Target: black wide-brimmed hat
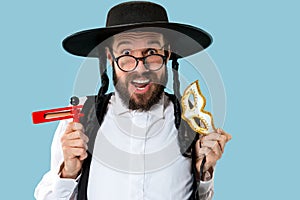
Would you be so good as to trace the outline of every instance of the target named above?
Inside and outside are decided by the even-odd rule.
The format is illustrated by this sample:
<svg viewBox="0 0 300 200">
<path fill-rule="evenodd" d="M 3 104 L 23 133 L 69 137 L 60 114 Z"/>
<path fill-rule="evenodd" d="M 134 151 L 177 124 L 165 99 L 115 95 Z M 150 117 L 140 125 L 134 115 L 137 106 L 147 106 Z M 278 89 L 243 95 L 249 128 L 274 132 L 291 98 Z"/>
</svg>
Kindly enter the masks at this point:
<svg viewBox="0 0 300 200">
<path fill-rule="evenodd" d="M 188 56 L 198 52 L 208 47 L 212 41 L 212 37 L 208 33 L 201 29 L 190 25 L 169 22 L 166 10 L 161 6 L 154 3 L 142 1 L 132 1 L 130 2 L 122 3 L 111 8 L 107 15 L 106 27 L 81 31 L 69 36 L 63 40 L 63 47 L 68 52 L 75 55 L 87 57 L 98 57 L 97 52 L 92 50 L 101 43 L 112 36 L 119 33 L 135 29 L 143 28 L 157 30 L 163 34 L 171 47 L 172 54 L 171 59 L 176 55 L 179 58 Z"/>
</svg>

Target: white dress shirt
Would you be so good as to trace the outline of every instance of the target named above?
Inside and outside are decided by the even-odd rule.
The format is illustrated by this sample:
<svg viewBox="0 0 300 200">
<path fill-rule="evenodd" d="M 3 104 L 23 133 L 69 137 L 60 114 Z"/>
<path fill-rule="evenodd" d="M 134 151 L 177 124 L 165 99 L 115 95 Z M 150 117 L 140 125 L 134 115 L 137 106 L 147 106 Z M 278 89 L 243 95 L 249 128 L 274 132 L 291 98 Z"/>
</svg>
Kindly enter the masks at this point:
<svg viewBox="0 0 300 200">
<path fill-rule="evenodd" d="M 103 122 L 98 132 L 96 139 L 91 163 L 87 194 L 89 200 L 101 199 L 144 200 L 181 200 L 188 199 L 192 192 L 192 185 L 193 181 L 191 171 L 191 160 L 181 155 L 177 138 L 178 132 L 174 123 L 174 113 L 173 104 L 167 100 L 167 97 L 162 98 L 158 104 L 152 106 L 150 110 L 145 112 L 129 110 L 121 101 L 117 93 L 112 96 L 108 105 L 108 110 Z M 35 191 L 35 197 L 38 199 L 76 199 L 76 188 L 78 180 L 59 178 L 59 168 L 63 161 L 60 139 L 69 120 L 60 121 L 60 123 L 54 137 L 51 150 L 51 168 L 49 172 L 45 174 Z M 213 186 L 213 179 L 206 182 L 201 182 L 199 190 L 200 194 L 204 194 L 211 190 Z M 81 103 L 85 102 L 86 98 L 82 98 Z"/>
</svg>

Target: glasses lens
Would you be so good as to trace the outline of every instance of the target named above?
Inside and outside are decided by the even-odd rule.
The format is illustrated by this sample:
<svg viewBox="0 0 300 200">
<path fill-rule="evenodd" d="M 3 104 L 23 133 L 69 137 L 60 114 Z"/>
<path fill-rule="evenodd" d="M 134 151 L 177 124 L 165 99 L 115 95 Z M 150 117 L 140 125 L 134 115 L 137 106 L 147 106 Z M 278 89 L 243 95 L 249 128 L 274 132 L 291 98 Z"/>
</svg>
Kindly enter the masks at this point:
<svg viewBox="0 0 300 200">
<path fill-rule="evenodd" d="M 163 57 L 159 55 L 152 55 L 147 57 L 146 57 L 145 61 L 145 65 L 147 66 L 149 70 L 156 70 L 162 67 L 163 63 Z"/>
<path fill-rule="evenodd" d="M 125 71 L 130 71 L 134 69 L 136 65 L 136 59 L 134 57 L 128 56 L 123 56 L 118 59 L 118 64 L 121 69 Z"/>
</svg>

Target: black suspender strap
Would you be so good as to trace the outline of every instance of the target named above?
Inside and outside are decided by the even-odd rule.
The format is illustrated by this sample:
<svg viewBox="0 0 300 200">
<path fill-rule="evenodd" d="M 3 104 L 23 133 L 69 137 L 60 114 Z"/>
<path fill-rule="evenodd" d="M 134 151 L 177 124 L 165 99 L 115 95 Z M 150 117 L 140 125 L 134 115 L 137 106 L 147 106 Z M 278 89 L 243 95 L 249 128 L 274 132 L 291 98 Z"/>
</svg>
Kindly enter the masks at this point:
<svg viewBox="0 0 300 200">
<path fill-rule="evenodd" d="M 194 132 L 188 125 L 185 121 L 181 119 L 181 107 L 179 102 L 177 98 L 174 94 L 170 94 L 165 92 L 166 95 L 173 104 L 174 105 L 174 109 L 175 125 L 178 130 L 178 140 L 181 152 L 183 156 L 188 157 L 192 159 L 192 165 L 193 183 L 192 187 L 193 191 L 189 199 L 190 200 L 198 200 L 199 198 L 198 191 L 199 183 L 196 176 L 197 171 L 196 167 L 195 150 L 195 144 L 197 140 L 200 136 Z"/>
<path fill-rule="evenodd" d="M 95 96 L 88 96 L 86 101 L 83 107 L 82 112 L 84 113 L 84 117 L 81 118 L 81 122 L 85 128 L 85 134 L 89 137 L 88 148 L 88 157 L 83 161 L 81 176 L 78 185 L 78 194 L 77 199 L 80 200 L 87 200 L 87 189 L 89 177 L 90 167 L 94 145 L 97 133 L 103 121 L 105 115 L 107 111 L 107 106 L 111 97 L 112 93 L 109 93 L 109 94 L 99 97 L 102 98 L 97 101 L 99 103 L 96 103 L 97 97 Z"/>
</svg>

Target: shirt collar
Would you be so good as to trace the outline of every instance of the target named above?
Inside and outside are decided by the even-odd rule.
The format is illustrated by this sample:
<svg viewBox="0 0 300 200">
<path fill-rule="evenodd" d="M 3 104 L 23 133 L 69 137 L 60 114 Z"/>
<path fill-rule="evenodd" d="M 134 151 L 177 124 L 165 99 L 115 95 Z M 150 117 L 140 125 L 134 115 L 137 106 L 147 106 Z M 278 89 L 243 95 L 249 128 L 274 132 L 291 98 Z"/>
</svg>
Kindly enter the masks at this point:
<svg viewBox="0 0 300 200">
<path fill-rule="evenodd" d="M 163 95 L 161 99 L 160 99 L 158 103 L 152 106 L 149 111 L 141 111 L 131 110 L 126 106 L 124 104 L 120 97 L 118 92 L 116 90 L 113 97 L 111 100 L 112 107 L 114 111 L 115 115 L 119 115 L 119 116 L 123 115 L 127 113 L 144 112 L 149 112 L 149 114 L 154 115 L 160 118 L 164 117 L 164 111 L 166 103 L 165 104 L 166 98 L 164 94 Z"/>
</svg>

